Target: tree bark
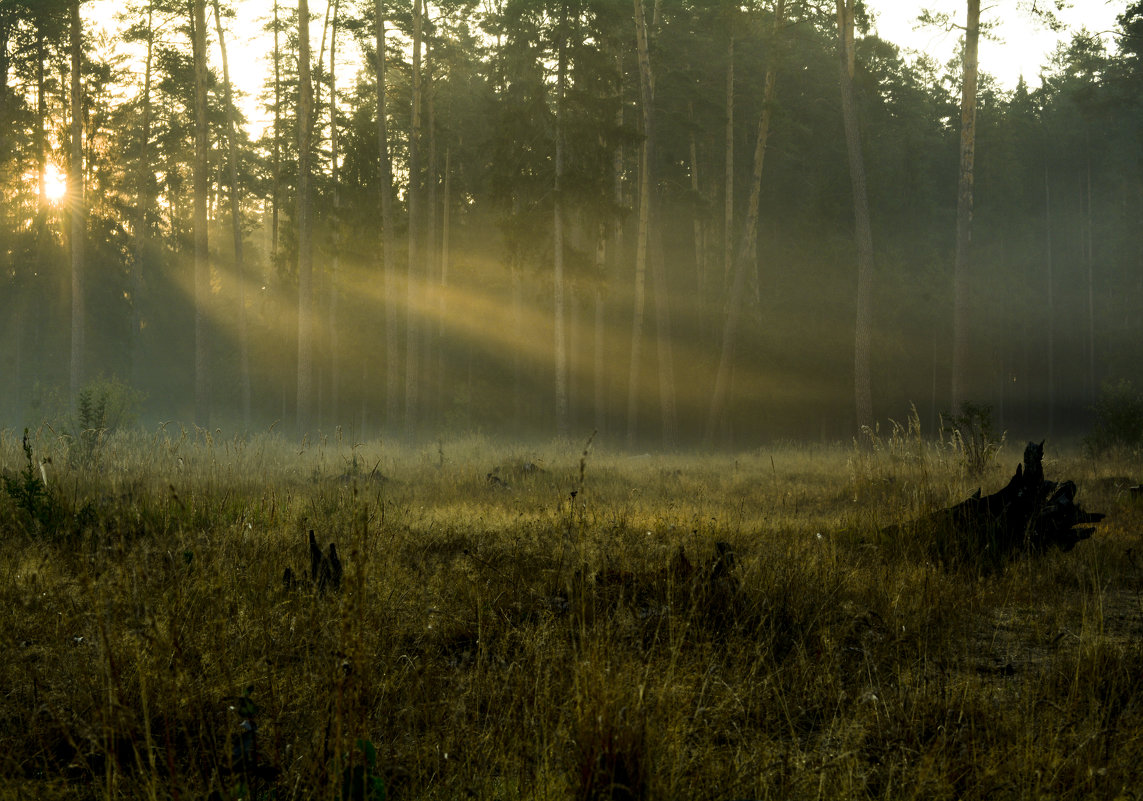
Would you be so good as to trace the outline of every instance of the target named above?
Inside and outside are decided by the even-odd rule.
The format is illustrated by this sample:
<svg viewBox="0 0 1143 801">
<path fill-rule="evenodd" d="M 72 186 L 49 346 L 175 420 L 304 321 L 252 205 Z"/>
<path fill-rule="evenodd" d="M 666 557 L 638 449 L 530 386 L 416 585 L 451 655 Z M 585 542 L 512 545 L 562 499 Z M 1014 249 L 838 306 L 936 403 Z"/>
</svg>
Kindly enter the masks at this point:
<svg viewBox="0 0 1143 801">
<path fill-rule="evenodd" d="M 210 289 L 209 241 L 207 227 L 207 213 L 210 178 L 208 168 L 209 124 L 207 113 L 207 72 L 205 0 L 193 0 L 192 19 L 193 53 L 195 80 L 195 141 L 193 226 L 194 230 L 195 364 L 195 423 L 200 427 L 210 427 L 210 353 L 208 336 Z"/>
<path fill-rule="evenodd" d="M 241 221 L 241 194 L 238 180 L 240 155 L 238 151 L 235 118 L 237 111 L 233 102 L 233 89 L 230 78 L 224 32 L 222 26 L 219 0 L 213 0 L 213 8 L 223 72 L 223 87 L 227 121 L 228 167 L 231 209 L 231 223 L 234 253 L 234 273 L 238 291 L 238 311 L 237 324 L 238 328 L 240 373 L 239 377 L 240 397 L 244 428 L 249 429 L 251 421 L 251 388 L 246 306 L 246 287 L 243 240 Z"/>
<path fill-rule="evenodd" d="M 854 0 L 836 0 L 839 48 L 840 81 L 843 117 L 853 196 L 857 258 L 857 277 L 854 372 L 856 422 L 859 429 L 872 427 L 873 421 L 870 368 L 871 331 L 872 321 L 873 246 L 863 153 L 854 93 L 853 78 L 855 65 L 854 34 Z"/>
<path fill-rule="evenodd" d="M 960 162 L 959 172 L 954 272 L 953 351 L 951 388 L 952 411 L 954 415 L 966 399 L 966 376 L 969 354 L 968 309 L 970 286 L 974 173 L 976 102 L 978 78 L 978 51 L 980 0 L 967 0 L 967 11 L 963 65 L 961 109 Z"/>
<path fill-rule="evenodd" d="M 81 69 L 82 65 L 82 30 L 80 14 L 80 0 L 72 0 L 70 26 L 71 76 L 71 132 L 69 174 L 69 199 L 71 266 L 71 333 L 70 378 L 71 402 L 75 402 L 85 378 L 86 277 L 85 272 L 85 206 L 82 152 L 83 115 Z"/>
<path fill-rule="evenodd" d="M 309 18 L 308 0 L 298 0 L 299 53 L 298 57 L 299 95 L 297 114 L 298 134 L 298 334 L 296 427 L 299 435 L 307 433 L 311 424 L 313 407 L 313 348 L 312 281 L 313 267 L 312 244 L 312 203 L 311 192 L 312 170 L 312 114 L 313 92 L 310 61 Z"/>
<path fill-rule="evenodd" d="M 728 299 L 719 364 L 706 427 L 705 438 L 708 445 L 713 443 L 716 429 L 724 414 L 730 382 L 739 320 L 741 312 L 740 303 L 745 286 L 747 267 L 755 252 L 760 200 L 760 190 L 776 85 L 776 59 L 772 57 L 766 71 L 764 82 L 762 108 L 759 120 L 755 145 L 751 188 L 741 248 L 735 259 L 732 283 Z M 774 10 L 773 33 L 777 34 L 784 16 L 785 1 L 779 0 Z"/>
</svg>

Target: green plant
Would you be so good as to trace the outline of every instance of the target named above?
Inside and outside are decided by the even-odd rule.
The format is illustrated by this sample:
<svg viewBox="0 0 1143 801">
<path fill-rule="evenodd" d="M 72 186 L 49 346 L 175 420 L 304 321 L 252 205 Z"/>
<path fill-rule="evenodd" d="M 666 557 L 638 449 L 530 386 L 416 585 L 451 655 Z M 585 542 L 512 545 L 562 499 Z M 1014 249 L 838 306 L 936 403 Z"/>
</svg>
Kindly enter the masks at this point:
<svg viewBox="0 0 1143 801">
<path fill-rule="evenodd" d="M 1007 435 L 1002 431 L 997 438 L 992 419 L 992 408 L 990 404 L 977 404 L 970 401 L 961 402 L 959 413 L 946 417 L 942 414 L 942 440 L 947 437 L 948 444 L 959 456 L 963 467 L 970 476 L 977 476 L 983 473 L 1002 448 Z"/>
<path fill-rule="evenodd" d="M 1124 380 L 1104 382 L 1094 408 L 1095 419 L 1091 433 L 1084 440 L 1085 446 L 1090 455 L 1095 456 L 1117 449 L 1138 449 L 1143 443 L 1143 392 L 1137 391 L 1129 380 Z"/>
<path fill-rule="evenodd" d="M 7 471 L 0 475 L 5 492 L 25 516 L 25 525 L 35 531 L 53 530 L 62 518 L 62 509 L 48 489 L 44 471 L 44 463 L 38 463 L 33 456 L 28 430 L 25 428 L 22 443 L 25 465 L 17 474 L 11 474 Z"/>
<path fill-rule="evenodd" d="M 75 406 L 76 410 L 69 420 L 69 455 L 81 465 L 90 465 L 96 461 L 101 447 L 108 433 L 127 426 L 135 420 L 143 394 L 116 379 L 99 379 L 84 386 L 77 394 Z"/>
</svg>

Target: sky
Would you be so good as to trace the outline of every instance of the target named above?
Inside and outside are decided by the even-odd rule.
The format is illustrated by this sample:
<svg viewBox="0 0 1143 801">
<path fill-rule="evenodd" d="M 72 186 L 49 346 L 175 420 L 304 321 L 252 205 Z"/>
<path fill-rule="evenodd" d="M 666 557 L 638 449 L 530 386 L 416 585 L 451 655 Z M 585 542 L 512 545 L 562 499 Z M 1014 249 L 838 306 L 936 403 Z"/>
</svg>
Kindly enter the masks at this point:
<svg viewBox="0 0 1143 801">
<path fill-rule="evenodd" d="M 1072 0 L 1057 15 L 1066 27 L 1061 33 L 1056 33 L 1033 21 L 1029 9 L 1036 4 L 1033 0 L 986 0 L 982 3 L 981 20 L 998 22 L 991 39 L 982 37 L 979 44 L 979 64 L 982 71 L 992 74 L 1006 90 L 1014 88 L 1022 75 L 1031 89 L 1040 86 L 1039 73 L 1060 41 L 1069 41 L 1073 32 L 1086 28 L 1089 33 L 1101 33 L 1109 49 L 1114 50 L 1114 37 L 1108 32 L 1115 29 L 1117 16 L 1129 6 L 1129 0 Z M 964 0 L 933 0 L 918 2 L 907 0 L 867 0 L 866 6 L 875 16 L 875 30 L 881 38 L 899 45 L 904 50 L 916 50 L 930 55 L 942 64 L 954 56 L 961 34 L 959 30 L 948 32 L 939 28 L 917 28 L 917 16 L 922 8 L 953 14 L 953 21 L 963 25 L 966 11 Z M 1040 7 L 1053 6 L 1052 0 L 1037 0 Z"/>
<path fill-rule="evenodd" d="M 1022 74 L 1031 89 L 1040 86 L 1039 73 L 1060 41 L 1069 41 L 1073 32 L 1085 27 L 1089 32 L 1102 33 L 1109 48 L 1114 49 L 1113 37 L 1109 32 L 1115 28 L 1117 16 L 1128 6 L 1130 0 L 1070 0 L 1058 16 L 1067 27 L 1058 34 L 1033 21 L 1028 9 L 1036 4 L 1053 6 L 1056 0 L 983 0 L 981 20 L 998 22 L 991 38 L 982 38 L 979 47 L 980 69 L 996 78 L 1004 89 L 1014 88 Z M 241 104 L 249 121 L 257 128 L 269 123 L 258 97 L 267 79 L 269 47 L 261 32 L 273 8 L 271 0 L 243 0 L 234 4 L 237 18 L 227 24 L 230 71 L 237 87 L 246 97 Z M 942 64 L 955 55 L 961 31 L 917 26 L 917 16 L 922 8 L 951 14 L 955 22 L 963 23 L 966 0 L 866 0 L 866 5 L 873 15 L 875 32 L 884 39 L 899 45 L 908 57 L 909 51 L 928 54 Z M 85 13 L 109 28 L 117 27 L 113 19 L 120 5 L 114 0 L 98 0 L 85 6 Z M 316 17 L 312 29 L 312 45 L 316 59 L 327 5 L 323 0 L 310 0 L 310 12 Z M 212 43 L 211 63 L 218 63 L 217 47 L 214 41 L 214 19 L 208 19 Z M 348 43 L 342 38 L 342 53 L 348 55 Z M 281 0 L 283 7 L 289 7 L 294 0 Z"/>
</svg>

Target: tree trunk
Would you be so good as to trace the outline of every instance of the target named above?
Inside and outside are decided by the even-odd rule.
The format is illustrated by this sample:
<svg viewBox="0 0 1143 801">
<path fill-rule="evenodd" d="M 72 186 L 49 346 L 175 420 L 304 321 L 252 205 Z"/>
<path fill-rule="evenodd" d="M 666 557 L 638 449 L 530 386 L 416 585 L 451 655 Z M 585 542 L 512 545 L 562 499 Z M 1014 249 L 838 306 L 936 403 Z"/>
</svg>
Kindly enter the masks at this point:
<svg viewBox="0 0 1143 801">
<path fill-rule="evenodd" d="M 654 105 L 654 76 L 650 62 L 650 39 L 641 0 L 634 0 L 637 53 L 640 78 L 643 136 L 641 164 L 639 227 L 636 246 L 636 319 L 633 328 L 632 366 L 629 388 L 628 446 L 633 446 L 636 434 L 638 381 L 645 297 L 646 268 L 649 250 L 656 309 L 656 330 L 662 433 L 664 446 L 673 444 L 677 426 L 674 392 L 673 359 L 670 337 L 670 310 L 660 241 L 656 228 L 655 207 L 658 193 L 653 171 L 655 142 Z M 656 1 L 654 20 L 658 20 L 658 5 Z"/>
<path fill-rule="evenodd" d="M 976 102 L 978 77 L 978 51 L 980 0 L 967 0 L 967 11 L 963 67 L 961 111 L 960 162 L 959 172 L 954 273 L 953 351 L 951 389 L 952 413 L 956 413 L 966 398 L 966 376 L 969 354 L 968 309 L 970 284 L 974 171 Z"/>
<path fill-rule="evenodd" d="M 564 166 L 564 102 L 566 71 L 567 3 L 563 4 L 563 14 L 560 24 L 560 39 L 557 60 L 554 199 L 553 204 L 553 251 L 555 397 L 556 436 L 563 438 L 568 436 L 569 430 L 568 409 L 569 403 L 565 305 L 564 266 L 564 239 L 562 201 L 562 186 Z"/>
<path fill-rule="evenodd" d="M 210 352 L 208 338 L 210 288 L 209 243 L 207 227 L 207 210 L 210 178 L 208 168 L 209 126 L 207 114 L 207 70 L 205 0 L 193 0 L 192 36 L 195 79 L 195 141 L 193 226 L 194 230 L 195 364 L 195 424 L 201 427 L 209 427 L 210 409 Z"/>
<path fill-rule="evenodd" d="M 414 0 L 413 15 L 411 122 L 409 138 L 409 180 L 407 192 L 408 204 L 408 245 L 406 325 L 405 418 L 405 435 L 411 440 L 417 427 L 419 395 L 419 351 L 420 343 L 418 314 L 417 310 L 420 291 L 421 271 L 418 232 L 420 227 L 421 181 L 420 147 L 421 125 L 421 92 L 422 0 Z"/>
<path fill-rule="evenodd" d="M 310 62 L 309 17 L 308 0 L 298 0 L 299 53 L 298 58 L 299 94 L 297 114 L 298 136 L 298 335 L 296 428 L 299 435 L 307 433 L 311 424 L 313 407 L 313 345 L 312 284 L 313 266 L 312 243 L 312 203 L 311 192 L 312 170 L 312 114 L 313 92 Z"/>
<path fill-rule="evenodd" d="M 281 175 L 281 94 L 280 35 L 280 26 L 277 0 L 275 0 L 273 7 L 274 30 L 274 108 L 271 200 L 272 204 L 271 241 L 271 262 L 277 267 L 279 244 L 280 195 Z"/>
<path fill-rule="evenodd" d="M 336 72 L 336 49 L 338 29 L 339 0 L 333 0 L 330 39 L 330 88 L 329 107 L 330 129 L 330 165 L 333 199 L 332 240 L 333 249 L 331 260 L 328 294 L 328 325 L 327 329 L 330 377 L 330 393 L 329 406 L 333 425 L 341 425 L 340 405 L 339 343 L 338 332 L 341 226 L 340 213 L 341 201 L 339 179 L 339 143 L 337 119 Z"/>
<path fill-rule="evenodd" d="M 398 288 L 393 236 L 392 191 L 392 166 L 388 143 L 385 24 L 383 0 L 375 0 L 375 49 L 376 53 L 375 76 L 377 87 L 377 134 L 380 157 L 379 176 L 382 235 L 382 263 L 385 291 L 386 389 L 386 411 L 385 424 L 391 430 L 395 429 L 399 415 L 400 379 L 398 368 L 400 359 L 397 292 Z"/>
<path fill-rule="evenodd" d="M 725 156 L 723 249 L 724 255 L 724 272 L 723 281 L 724 287 L 730 283 L 734 258 L 733 247 L 734 169 L 734 59 L 735 39 L 733 31 L 729 32 L 727 48 Z"/>
<path fill-rule="evenodd" d="M 213 0 L 213 8 L 223 72 L 223 87 L 227 121 L 228 171 L 229 175 L 231 210 L 231 223 L 234 252 L 234 273 L 238 291 L 238 312 L 237 323 L 238 329 L 240 366 L 239 385 L 244 428 L 249 429 L 251 421 L 251 388 L 249 350 L 247 330 L 246 291 L 243 240 L 241 221 L 241 195 L 238 181 L 239 169 L 239 156 L 235 126 L 236 109 L 233 103 L 233 89 L 230 80 L 224 32 L 222 26 L 219 0 Z"/>
<path fill-rule="evenodd" d="M 82 31 L 80 13 L 80 0 L 72 0 L 70 30 L 71 70 L 71 132 L 69 174 L 69 202 L 71 262 L 71 333 L 70 378 L 71 402 L 75 402 L 84 380 L 85 340 L 86 313 L 85 308 L 86 285 L 84 240 L 85 230 L 85 207 L 82 152 L 83 115 L 81 71 L 82 65 Z"/>
<path fill-rule="evenodd" d="M 713 442 L 716 429 L 724 414 L 731 377 L 738 325 L 741 312 L 740 303 L 745 286 L 747 267 L 755 252 L 762 175 L 772 113 L 776 82 L 776 59 L 771 58 L 764 80 L 762 108 L 759 119 L 754 154 L 752 182 L 741 248 L 735 260 L 731 287 L 724 324 L 720 359 L 707 422 L 705 436 L 708 445 Z M 777 35 L 784 16 L 785 1 L 779 0 L 774 11 L 773 33 Z"/>
<path fill-rule="evenodd" d="M 135 234 L 136 238 L 133 269 L 131 275 L 131 371 L 132 385 L 138 389 L 143 381 L 142 346 L 142 310 L 141 305 L 143 281 L 142 273 L 149 256 L 151 240 L 148 216 L 154 203 L 154 193 L 152 189 L 154 174 L 150 164 L 151 109 L 151 95 L 154 36 L 153 18 L 154 0 L 148 3 L 147 16 L 147 36 L 142 99 L 142 112 L 140 138 L 140 151 L 137 173 L 138 188 L 136 200 Z"/>
<path fill-rule="evenodd" d="M 698 150 L 693 105 L 692 101 L 688 105 L 688 118 L 690 125 L 688 144 L 690 167 L 690 180 L 692 196 L 692 219 L 694 246 L 696 292 L 699 298 L 705 298 L 706 284 L 706 228 L 701 204 Z"/>
<path fill-rule="evenodd" d="M 434 343 L 435 330 L 427 316 L 434 303 L 437 286 L 439 262 L 437 221 L 438 209 L 438 181 L 437 144 L 434 93 L 434 68 L 430 43 L 426 41 L 423 68 L 426 83 L 422 99 L 425 108 L 428 148 L 425 181 L 425 247 L 422 259 L 424 273 L 421 292 L 425 315 L 422 321 L 420 415 L 422 420 L 437 420 L 440 386 L 433 370 L 435 362 L 432 354 Z"/>
<path fill-rule="evenodd" d="M 1054 274 L 1052 236 L 1052 217 L 1050 185 L 1047 164 L 1044 171 L 1045 211 L 1045 263 L 1047 274 L 1047 324 L 1046 328 L 1047 344 L 1047 386 L 1048 437 L 1054 433 L 1055 388 L 1055 335 L 1056 319 L 1054 297 Z"/>
<path fill-rule="evenodd" d="M 1087 334 L 1087 347 L 1089 403 L 1093 408 L 1097 399 L 1095 336 L 1094 289 L 1094 248 L 1092 202 L 1092 174 L 1090 154 L 1090 142 L 1088 148 L 1086 169 L 1084 235 L 1084 256 L 1086 272 L 1088 329 Z"/>
<path fill-rule="evenodd" d="M 872 312 L 873 246 L 863 153 L 853 88 L 854 60 L 854 0 L 836 0 L 839 45 L 840 81 L 843 117 L 853 196 L 857 255 L 857 279 L 854 372 L 856 422 L 859 429 L 873 427 L 870 367 Z"/>
<path fill-rule="evenodd" d="M 440 239 L 440 263 L 439 272 L 436 370 L 438 378 L 438 412 L 442 415 L 446 411 L 448 400 L 447 393 L 451 386 L 451 381 L 446 381 L 445 344 L 445 323 L 448 307 L 447 301 L 450 261 L 451 214 L 451 172 L 452 166 L 451 145 L 447 145 L 445 149 L 444 176 L 442 206 L 442 217 Z"/>
</svg>

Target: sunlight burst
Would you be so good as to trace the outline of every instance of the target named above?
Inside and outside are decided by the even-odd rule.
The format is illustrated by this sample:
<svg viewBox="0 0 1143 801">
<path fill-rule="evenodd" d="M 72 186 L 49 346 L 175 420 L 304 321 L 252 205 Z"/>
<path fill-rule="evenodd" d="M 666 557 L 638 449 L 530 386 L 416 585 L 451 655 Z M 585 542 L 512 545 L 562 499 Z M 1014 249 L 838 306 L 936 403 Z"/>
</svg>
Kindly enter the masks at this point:
<svg viewBox="0 0 1143 801">
<path fill-rule="evenodd" d="M 49 164 L 46 169 L 45 174 L 45 185 L 44 183 L 45 194 L 49 202 L 53 204 L 59 204 L 66 197 L 68 189 L 66 174 L 53 164 Z"/>
</svg>

